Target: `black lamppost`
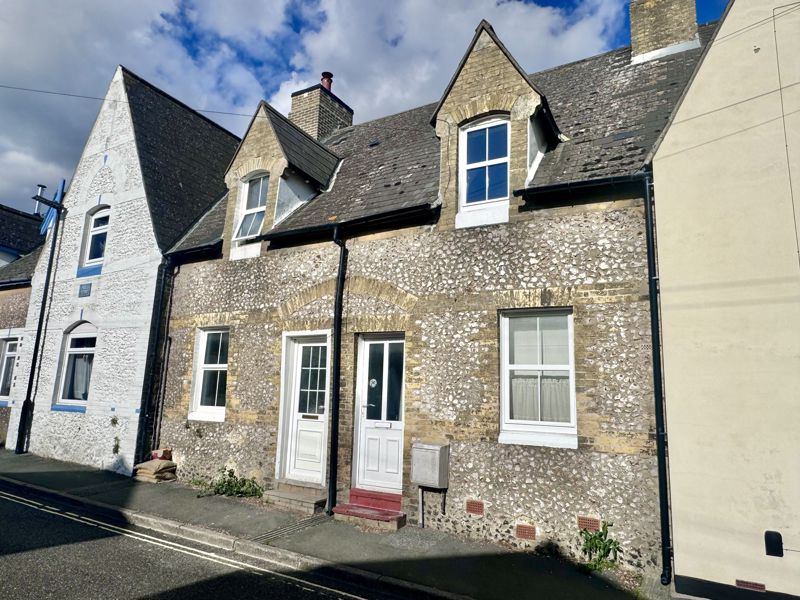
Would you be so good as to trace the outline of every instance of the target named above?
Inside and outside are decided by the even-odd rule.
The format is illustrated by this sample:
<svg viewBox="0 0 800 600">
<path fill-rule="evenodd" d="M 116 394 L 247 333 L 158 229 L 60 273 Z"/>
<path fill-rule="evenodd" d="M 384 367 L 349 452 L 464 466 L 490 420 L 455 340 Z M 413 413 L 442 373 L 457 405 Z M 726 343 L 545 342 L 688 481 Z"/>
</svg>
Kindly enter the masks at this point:
<svg viewBox="0 0 800 600">
<path fill-rule="evenodd" d="M 37 195 L 32 198 L 37 202 L 46 205 L 56 211 L 51 240 L 51 247 L 43 290 L 39 317 L 30 369 L 26 396 L 21 409 L 15 453 L 20 454 L 27 452 L 27 448 L 32 420 L 33 410 L 32 393 L 38 359 L 39 351 L 53 264 L 56 251 L 60 220 L 66 209 L 60 202 L 63 198 L 64 193 L 65 181 L 62 180 L 54 200 L 50 200 L 40 195 L 45 187 L 40 185 Z"/>
</svg>

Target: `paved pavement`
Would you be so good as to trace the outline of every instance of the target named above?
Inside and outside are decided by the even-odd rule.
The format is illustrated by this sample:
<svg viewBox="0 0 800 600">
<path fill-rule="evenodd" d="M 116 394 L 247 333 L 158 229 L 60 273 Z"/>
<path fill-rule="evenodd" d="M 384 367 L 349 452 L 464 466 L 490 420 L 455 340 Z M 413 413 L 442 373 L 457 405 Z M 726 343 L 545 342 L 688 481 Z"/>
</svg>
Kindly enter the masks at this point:
<svg viewBox="0 0 800 600">
<path fill-rule="evenodd" d="M 398 593 L 401 597 L 420 598 L 431 593 L 449 599 L 501 600 L 535 598 L 551 600 L 652 598 L 625 592 L 603 578 L 588 575 L 566 560 L 505 550 L 495 545 L 469 542 L 441 532 L 408 526 L 395 533 L 369 533 L 343 523 L 323 520 L 305 528 L 296 526 L 302 516 L 240 500 L 218 497 L 197 498 L 197 491 L 179 483 L 149 484 L 96 469 L 0 450 L 0 490 L 64 502 L 77 509 L 90 510 L 105 521 L 124 522 L 156 531 L 211 545 L 216 550 L 232 551 L 231 556 L 264 559 L 280 566 L 281 571 L 305 576 L 342 578 L 361 584 L 372 581 L 372 588 Z M 667 589 L 655 587 L 653 592 L 668 599 Z M 128 568 L 129 561 L 121 560 L 121 568 Z"/>
</svg>

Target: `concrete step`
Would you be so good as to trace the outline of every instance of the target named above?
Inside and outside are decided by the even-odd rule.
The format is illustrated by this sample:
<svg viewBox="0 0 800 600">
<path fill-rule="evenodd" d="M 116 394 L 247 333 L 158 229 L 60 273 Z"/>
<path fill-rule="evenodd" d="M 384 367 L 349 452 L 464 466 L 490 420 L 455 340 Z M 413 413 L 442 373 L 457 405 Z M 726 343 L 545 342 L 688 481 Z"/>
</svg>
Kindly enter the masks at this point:
<svg viewBox="0 0 800 600">
<path fill-rule="evenodd" d="M 323 511 L 326 503 L 326 497 L 318 490 L 314 490 L 308 489 L 300 491 L 289 491 L 277 489 L 265 491 L 263 498 L 268 502 L 278 507 L 306 514 L 312 515 Z"/>
<path fill-rule="evenodd" d="M 406 516 L 403 512 L 357 505 L 349 503 L 338 505 L 333 509 L 335 520 L 341 521 L 369 529 L 374 529 L 386 531 L 395 531 L 406 525 Z"/>
<path fill-rule="evenodd" d="M 275 483 L 274 489 L 283 492 L 302 493 L 313 493 L 322 497 L 327 495 L 327 487 L 288 480 L 283 480 Z"/>
<path fill-rule="evenodd" d="M 399 512 L 401 508 L 402 495 L 398 493 L 392 493 L 372 491 L 359 488 L 351 488 L 349 498 L 349 503 L 356 505 Z"/>
</svg>

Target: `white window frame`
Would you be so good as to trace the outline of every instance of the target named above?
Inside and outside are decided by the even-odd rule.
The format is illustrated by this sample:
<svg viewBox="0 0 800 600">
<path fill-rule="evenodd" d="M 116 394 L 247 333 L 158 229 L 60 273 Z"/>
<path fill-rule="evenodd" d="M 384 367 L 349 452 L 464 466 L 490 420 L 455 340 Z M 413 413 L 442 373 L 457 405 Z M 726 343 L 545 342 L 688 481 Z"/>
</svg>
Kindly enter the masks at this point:
<svg viewBox="0 0 800 600">
<path fill-rule="evenodd" d="M 64 387 L 67 371 L 69 361 L 68 360 L 70 354 L 91 354 L 96 357 L 97 343 L 98 336 L 97 331 L 79 331 L 79 332 L 67 334 L 64 343 L 61 359 L 61 370 L 58 382 L 56 405 L 87 406 L 90 394 L 88 395 L 86 400 L 70 399 L 63 398 L 64 392 Z M 78 338 L 95 338 L 95 346 L 91 348 L 71 348 L 71 341 Z M 95 365 L 93 360 L 92 370 L 94 374 Z M 89 388 L 91 392 L 91 379 L 90 377 Z"/>
<path fill-rule="evenodd" d="M 97 219 L 104 217 L 109 217 L 110 224 L 110 208 L 103 208 L 90 215 L 87 225 L 87 233 L 85 243 L 83 262 L 83 266 L 91 266 L 103 263 L 108 241 L 108 236 L 109 224 L 98 226 L 96 228 L 94 224 Z M 106 233 L 106 245 L 103 250 L 103 256 L 90 260 L 89 255 L 92 244 L 92 238 L 96 235 L 102 234 Z"/>
<path fill-rule="evenodd" d="M 10 396 L 13 385 L 13 377 L 19 355 L 19 349 L 21 342 L 21 337 L 15 336 L 0 339 L 0 370 L 0 386 L 6 375 L 6 366 L 7 358 L 11 357 L 15 358 L 11 366 L 11 384 L 9 388 L 9 394 L 5 395 L 1 395 L 0 389 L 0 400 L 7 400 Z M 8 348 L 11 343 L 16 344 L 14 351 L 9 351 Z"/>
<path fill-rule="evenodd" d="M 511 125 L 510 118 L 493 116 L 465 125 L 459 129 L 458 154 L 458 204 L 459 208 L 456 218 L 456 228 L 469 227 L 508 222 L 508 216 L 511 184 L 510 177 L 511 147 Z M 508 194 L 503 198 L 492 199 L 468 203 L 466 199 L 467 195 L 467 168 L 486 167 L 504 162 L 507 166 L 508 172 L 507 176 Z M 469 133 L 481 129 L 487 129 L 502 124 L 507 127 L 507 152 L 505 158 L 493 159 L 467 165 L 467 137 Z"/>
<path fill-rule="evenodd" d="M 233 240 L 239 242 L 255 237 L 260 233 L 264 223 L 263 219 L 258 231 L 252 234 L 244 236 L 240 236 L 238 232 L 240 230 L 244 220 L 248 215 L 255 214 L 260 212 L 264 212 L 264 220 L 266 217 L 266 208 L 269 200 L 265 197 L 264 204 L 265 205 L 247 210 L 247 202 L 250 186 L 254 182 L 266 179 L 267 190 L 266 193 L 269 194 L 270 175 L 267 173 L 260 172 L 249 175 L 242 183 L 240 190 L 241 196 L 239 204 L 239 217 L 237 220 Z"/>
<path fill-rule="evenodd" d="M 544 309 L 535 310 L 513 310 L 500 312 L 500 385 L 501 415 L 499 443 L 577 449 L 577 428 L 574 344 L 574 322 L 572 310 Z M 569 372 L 570 402 L 570 410 L 571 418 L 569 423 L 556 423 L 552 422 L 512 420 L 510 416 L 510 399 L 509 378 L 510 370 L 556 370 Z M 516 317 L 563 315 L 567 317 L 569 365 L 551 365 L 509 364 L 510 349 L 509 320 Z"/>
<path fill-rule="evenodd" d="M 229 363 L 221 364 L 208 364 L 204 362 L 208 338 L 209 334 L 218 333 L 228 333 L 228 361 L 230 357 L 230 327 L 220 327 L 201 328 L 197 330 L 195 349 L 195 357 L 193 369 L 193 377 L 191 409 L 188 416 L 189 420 L 224 422 L 226 409 L 228 401 L 227 382 L 226 377 L 225 406 L 201 406 L 200 399 L 204 372 L 212 370 L 227 372 Z"/>
</svg>

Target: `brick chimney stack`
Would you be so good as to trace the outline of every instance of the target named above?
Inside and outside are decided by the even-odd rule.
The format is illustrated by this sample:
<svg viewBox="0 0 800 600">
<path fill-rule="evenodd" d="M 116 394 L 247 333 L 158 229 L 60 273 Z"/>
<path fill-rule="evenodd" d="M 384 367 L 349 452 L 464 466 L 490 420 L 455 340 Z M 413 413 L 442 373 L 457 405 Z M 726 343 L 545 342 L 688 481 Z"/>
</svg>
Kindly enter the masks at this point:
<svg viewBox="0 0 800 600">
<path fill-rule="evenodd" d="M 695 0 L 630 0 L 630 11 L 632 63 L 644 62 L 671 54 L 699 47 Z"/>
<path fill-rule="evenodd" d="M 319 140 L 325 139 L 339 129 L 351 126 L 353 121 L 353 110 L 331 91 L 333 76 L 332 72 L 324 71 L 322 75 L 321 82 L 311 87 L 293 93 L 289 119 L 313 137 Z"/>
</svg>

